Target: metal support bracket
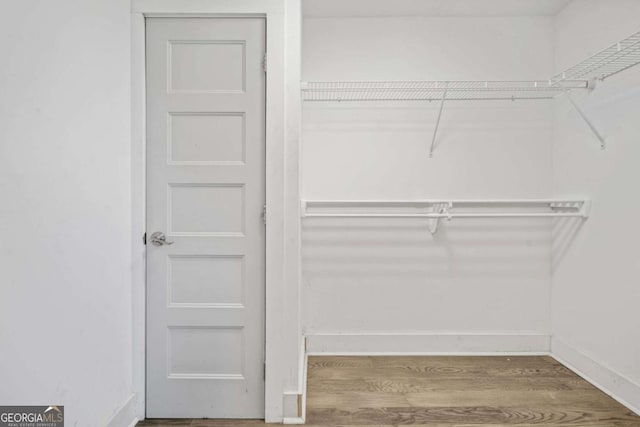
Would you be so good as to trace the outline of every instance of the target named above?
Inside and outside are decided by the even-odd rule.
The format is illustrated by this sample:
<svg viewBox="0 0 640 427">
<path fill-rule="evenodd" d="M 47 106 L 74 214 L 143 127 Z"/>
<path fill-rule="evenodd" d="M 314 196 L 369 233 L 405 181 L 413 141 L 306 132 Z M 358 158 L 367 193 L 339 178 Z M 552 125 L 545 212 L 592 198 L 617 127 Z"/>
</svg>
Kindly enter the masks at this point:
<svg viewBox="0 0 640 427">
<path fill-rule="evenodd" d="M 570 202 L 553 202 L 549 204 L 549 208 L 554 212 L 561 211 L 567 211 L 567 210 L 579 213 L 582 219 L 585 220 L 589 218 L 591 209 L 591 200 L 585 200 L 578 202 L 574 201 Z"/>
<path fill-rule="evenodd" d="M 605 139 L 592 122 L 589 118 L 571 96 L 569 92 L 565 90 L 564 94 L 570 102 L 574 108 L 596 136 L 600 142 L 600 146 L 603 151 L 606 147 L 606 143 Z"/>
<path fill-rule="evenodd" d="M 438 203 L 434 205 L 433 209 L 434 213 L 442 214 L 445 215 L 449 213 L 449 211 L 453 206 L 452 202 L 444 202 L 442 203 Z M 434 218 L 429 220 L 429 230 L 432 235 L 434 235 L 437 233 L 441 218 Z M 445 219 L 452 220 L 450 216 Z"/>
<path fill-rule="evenodd" d="M 591 211 L 591 201 L 589 200 L 585 200 L 581 207 L 582 219 L 585 220 L 589 218 Z"/>
<path fill-rule="evenodd" d="M 435 146 L 436 139 L 443 110 L 447 94 L 447 88 L 445 88 L 443 93 L 441 102 L 437 119 L 431 143 L 429 155 L 431 157 L 433 157 L 433 154 Z"/>
</svg>

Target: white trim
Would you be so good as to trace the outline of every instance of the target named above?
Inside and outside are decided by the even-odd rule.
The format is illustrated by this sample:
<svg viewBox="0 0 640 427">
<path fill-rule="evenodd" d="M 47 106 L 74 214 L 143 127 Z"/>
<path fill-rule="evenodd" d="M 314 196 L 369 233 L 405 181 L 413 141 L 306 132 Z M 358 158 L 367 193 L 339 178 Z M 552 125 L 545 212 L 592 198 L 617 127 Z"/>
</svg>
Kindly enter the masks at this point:
<svg viewBox="0 0 640 427">
<path fill-rule="evenodd" d="M 264 13 L 245 13 L 247 14 L 239 13 L 144 13 L 144 18 L 199 18 L 204 17 L 227 18 L 265 18 L 266 14 Z"/>
<path fill-rule="evenodd" d="M 296 390 L 292 392 L 283 392 L 283 423 L 285 424 L 290 423 L 285 420 L 293 420 L 299 418 L 298 413 L 298 398 L 299 394 Z"/>
<path fill-rule="evenodd" d="M 208 15 L 214 15 L 223 17 L 230 16 L 247 16 L 265 14 L 272 11 L 267 1 L 261 0 L 246 0 L 242 1 L 236 0 L 132 0 L 132 7 L 131 11 L 134 13 L 141 13 L 147 16 L 174 16 L 178 15 L 182 16 L 189 15 L 197 16 Z"/>
<path fill-rule="evenodd" d="M 306 419 L 306 403 L 307 381 L 307 369 L 308 357 L 306 353 L 306 336 L 301 341 L 300 351 L 299 353 L 300 359 L 298 363 L 299 370 L 298 377 L 298 387 L 296 392 L 285 392 L 283 395 L 283 403 L 284 413 L 283 424 L 304 424 Z M 300 400 L 300 413 L 298 412 L 298 397 Z"/>
<path fill-rule="evenodd" d="M 285 304 L 287 287 L 293 285 L 285 280 L 285 268 L 297 268 L 297 261 L 288 260 L 291 265 L 285 267 L 283 253 L 288 231 L 285 227 L 285 169 L 290 169 L 290 160 L 285 160 L 285 6 L 280 0 L 132 0 L 132 187 L 133 207 L 133 270 L 132 275 L 133 311 L 133 387 L 139 398 L 137 413 L 140 419 L 144 418 L 145 381 L 144 377 L 145 355 L 145 296 L 144 264 L 140 259 L 140 241 L 144 227 L 144 164 L 145 160 L 144 139 L 145 120 L 144 23 L 144 16 L 179 16 L 264 17 L 267 21 L 267 50 L 269 54 L 269 69 L 266 86 L 266 199 L 269 212 L 266 234 L 266 308 L 265 363 L 266 367 L 265 396 L 265 418 L 268 423 L 283 422 L 283 392 L 291 383 L 296 384 L 297 369 L 291 372 L 290 366 L 298 362 L 297 350 L 299 335 L 292 336 L 291 328 L 298 325 L 298 308 Z M 299 196 L 295 193 L 295 198 L 296 204 Z"/>
<path fill-rule="evenodd" d="M 408 354 L 437 355 L 498 355 L 507 354 L 548 355 L 550 350 L 550 337 L 545 334 L 531 333 L 515 334 L 485 334 L 441 333 L 431 334 L 417 333 L 413 334 L 395 333 L 372 333 L 368 334 L 313 334 L 307 336 L 307 354 L 311 355 L 332 354 L 356 354 L 379 355 Z"/>
<path fill-rule="evenodd" d="M 289 361 L 290 365 L 297 364 L 297 370 L 290 366 L 296 376 L 292 378 L 290 386 L 296 386 L 297 394 L 294 416 L 285 412 L 284 423 L 301 424 L 305 422 L 306 392 L 306 358 L 304 337 L 302 336 L 301 315 L 302 280 L 301 261 L 301 235 L 300 192 L 301 184 L 300 179 L 301 149 L 300 145 L 302 124 L 302 105 L 299 85 L 301 78 L 301 57 L 302 5 L 300 0 L 283 0 L 286 12 L 285 29 L 285 129 L 285 232 L 286 237 L 284 249 L 286 294 L 285 317 L 284 323 L 290 327 L 288 334 L 296 338 L 291 344 L 297 353 L 295 359 Z"/>
<path fill-rule="evenodd" d="M 306 420 L 306 414 L 307 392 L 307 382 L 308 360 L 308 355 L 306 349 L 307 345 L 306 341 L 306 337 L 302 337 L 302 343 L 301 350 L 300 354 L 302 359 L 300 362 L 300 369 L 301 371 L 298 379 L 301 386 L 300 392 L 302 401 L 302 412 L 301 417 L 304 423 Z"/>
<path fill-rule="evenodd" d="M 640 384 L 633 383 L 633 381 L 563 341 L 553 337 L 551 342 L 552 356 L 558 361 L 573 371 L 578 375 L 635 413 L 640 415 Z"/>
<path fill-rule="evenodd" d="M 142 239 L 146 229 L 145 219 L 146 215 L 146 178 L 145 165 L 146 139 L 145 42 L 145 27 L 144 16 L 138 12 L 131 15 L 131 162 L 132 228 L 132 351 L 132 384 L 133 392 L 137 395 L 136 416 L 140 419 L 145 419 L 146 344 L 146 249 Z"/>
<path fill-rule="evenodd" d="M 105 427 L 128 427 L 135 426 L 138 421 L 139 421 L 135 414 L 136 410 L 136 394 L 132 394 L 127 400 L 114 414 L 107 423 Z"/>
<path fill-rule="evenodd" d="M 481 356 L 551 356 L 551 353 L 547 351 L 408 351 L 389 351 L 385 352 L 377 351 L 328 351 L 324 352 L 309 352 L 307 356 L 396 356 Z"/>
</svg>

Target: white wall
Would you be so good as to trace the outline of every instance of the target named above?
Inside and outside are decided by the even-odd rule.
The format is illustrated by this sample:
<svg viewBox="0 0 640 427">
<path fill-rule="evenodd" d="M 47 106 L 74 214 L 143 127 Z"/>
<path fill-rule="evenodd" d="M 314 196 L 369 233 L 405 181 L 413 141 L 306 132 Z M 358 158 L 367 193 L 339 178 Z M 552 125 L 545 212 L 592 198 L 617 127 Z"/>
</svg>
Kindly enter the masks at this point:
<svg viewBox="0 0 640 427">
<path fill-rule="evenodd" d="M 640 411 L 640 317 L 638 313 L 640 265 L 638 246 L 640 239 L 640 199 L 638 195 L 638 160 L 640 156 L 640 68 L 636 67 L 605 81 L 591 94 L 576 98 L 607 139 L 607 150 L 600 151 L 599 142 L 566 102 L 558 103 L 556 133 L 554 148 L 554 190 L 559 196 L 579 192 L 589 195 L 594 202 L 591 217 L 578 231 L 565 227 L 554 235 L 553 308 L 553 350 L 556 355 L 573 365 L 600 385 Z M 557 17 L 557 41 L 556 58 L 559 71 L 640 29 L 640 2 L 633 0 L 583 0 L 574 2 Z"/>
<path fill-rule="evenodd" d="M 369 336 L 374 350 L 385 334 L 459 334 L 466 343 L 447 348 L 486 351 L 548 350 L 550 281 L 550 223 L 543 220 L 465 220 L 448 223 L 432 238 L 423 221 L 401 220 L 373 220 L 305 219 L 303 226 L 304 322 L 306 334 L 348 334 Z M 503 102 L 446 103 L 434 157 L 427 156 L 439 103 L 418 102 L 378 103 L 305 103 L 303 115 L 303 199 L 542 198 L 551 197 L 552 104 L 548 101 Z M 540 79 L 553 73 L 553 17 L 497 18 L 414 18 L 345 18 L 305 19 L 303 30 L 303 80 L 389 80 Z M 517 344 L 505 337 L 483 344 L 481 335 L 515 335 Z M 329 344 L 320 350 L 340 351 Z M 436 350 L 426 341 L 423 351 Z"/>
<path fill-rule="evenodd" d="M 130 190 L 129 1 L 3 1 L 0 17 L 0 50 L 3 54 L 3 65 L 0 69 L 0 258 L 1 267 L 0 306 L 0 403 L 5 404 L 65 404 L 66 426 L 104 426 L 131 395 Z"/>
</svg>

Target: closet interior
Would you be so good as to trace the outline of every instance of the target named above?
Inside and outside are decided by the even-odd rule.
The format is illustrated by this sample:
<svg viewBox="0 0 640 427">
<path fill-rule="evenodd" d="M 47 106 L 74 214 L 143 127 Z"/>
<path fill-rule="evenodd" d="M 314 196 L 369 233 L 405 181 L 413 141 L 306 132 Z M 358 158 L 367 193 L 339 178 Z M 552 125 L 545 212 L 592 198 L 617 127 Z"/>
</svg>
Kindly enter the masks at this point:
<svg viewBox="0 0 640 427">
<path fill-rule="evenodd" d="M 640 237 L 636 217 L 640 212 L 633 161 L 639 157 L 640 31 L 637 4 L 590 1 L 506 2 L 385 2 L 303 1 L 302 56 L 301 226 L 302 230 L 302 327 L 308 354 L 552 354 L 630 407 L 640 408 L 640 376 L 637 311 L 637 250 L 632 242 Z"/>
</svg>

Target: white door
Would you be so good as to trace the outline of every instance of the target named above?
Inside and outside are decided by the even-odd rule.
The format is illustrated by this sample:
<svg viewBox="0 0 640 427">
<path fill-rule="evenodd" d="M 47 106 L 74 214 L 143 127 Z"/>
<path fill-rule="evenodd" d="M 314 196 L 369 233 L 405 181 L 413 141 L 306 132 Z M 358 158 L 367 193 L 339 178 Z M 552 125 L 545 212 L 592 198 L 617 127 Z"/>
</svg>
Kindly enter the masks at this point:
<svg viewBox="0 0 640 427">
<path fill-rule="evenodd" d="M 217 18 L 150 18 L 146 20 L 147 140 L 147 418 L 264 418 L 264 350 L 265 230 L 262 216 L 265 197 L 265 77 L 262 65 L 265 51 L 265 23 L 263 19 Z"/>
</svg>

